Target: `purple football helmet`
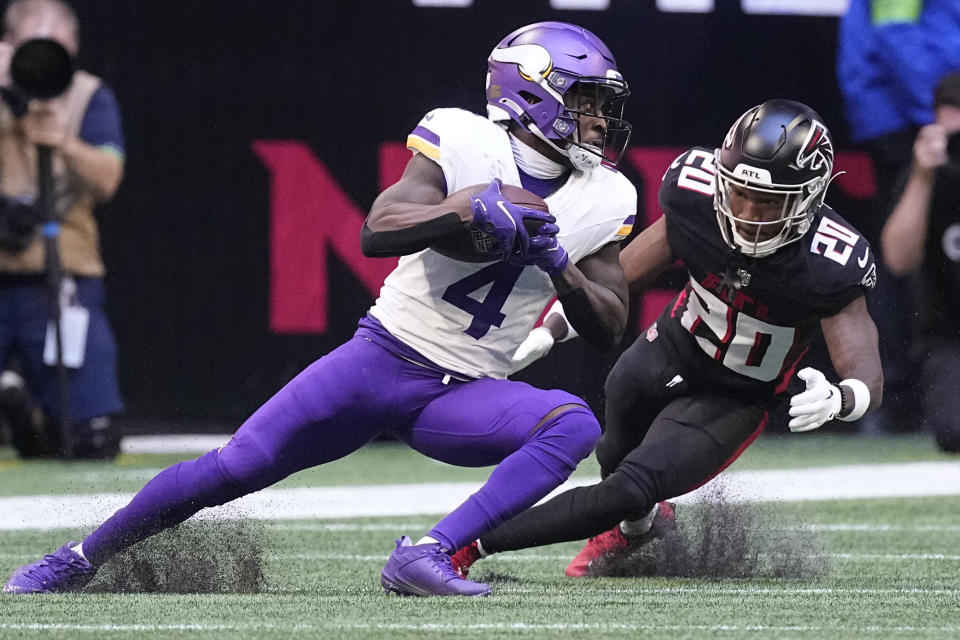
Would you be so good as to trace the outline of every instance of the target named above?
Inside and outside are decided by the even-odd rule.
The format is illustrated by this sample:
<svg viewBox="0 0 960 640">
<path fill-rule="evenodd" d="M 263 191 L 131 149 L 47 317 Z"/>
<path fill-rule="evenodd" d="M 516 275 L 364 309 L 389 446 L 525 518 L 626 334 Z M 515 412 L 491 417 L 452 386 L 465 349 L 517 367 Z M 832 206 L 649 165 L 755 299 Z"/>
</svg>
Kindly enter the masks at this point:
<svg viewBox="0 0 960 640">
<path fill-rule="evenodd" d="M 593 169 L 603 161 L 616 164 L 628 144 L 631 127 L 623 118 L 624 101 L 629 91 L 607 46 L 591 32 L 583 28 L 563 22 L 541 22 L 521 27 L 502 40 L 488 57 L 487 94 L 489 119 L 496 121 L 513 120 L 570 158 L 572 165 L 581 170 Z M 601 146 L 581 142 L 581 115 L 599 118 L 605 122 L 604 140 Z"/>
</svg>

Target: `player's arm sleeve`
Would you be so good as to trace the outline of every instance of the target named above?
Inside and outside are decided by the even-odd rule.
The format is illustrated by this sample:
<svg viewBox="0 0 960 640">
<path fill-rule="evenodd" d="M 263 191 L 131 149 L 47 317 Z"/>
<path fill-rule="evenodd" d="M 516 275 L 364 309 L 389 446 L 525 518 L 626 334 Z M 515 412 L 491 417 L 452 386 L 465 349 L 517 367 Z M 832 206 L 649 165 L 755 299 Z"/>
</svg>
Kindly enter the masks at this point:
<svg viewBox="0 0 960 640">
<path fill-rule="evenodd" d="M 407 255 L 421 251 L 427 248 L 438 239 L 450 234 L 462 231 L 464 227 L 462 220 L 455 212 L 448 212 L 437 217 L 409 227 L 396 230 L 375 232 L 371 230 L 365 220 L 361 232 L 361 248 L 364 255 L 370 257 L 391 257 Z"/>
<path fill-rule="evenodd" d="M 853 247 L 853 251 L 847 263 L 831 274 L 825 273 L 821 281 L 825 289 L 816 293 L 816 299 L 819 304 L 821 316 L 831 316 L 839 312 L 858 298 L 866 296 L 876 287 L 877 281 L 876 257 L 868 241 L 862 236 Z"/>
<path fill-rule="evenodd" d="M 450 186 L 459 184 L 457 169 L 460 165 L 454 146 L 443 140 L 457 137 L 456 131 L 450 131 L 458 115 L 447 110 L 435 110 L 423 118 L 407 137 L 407 146 L 413 153 L 401 179 L 378 196 L 361 230 L 361 248 L 364 254 L 371 257 L 386 257 L 407 255 L 424 250 L 442 237 L 463 231 L 473 217 L 465 195 L 459 194 L 448 198 Z"/>
</svg>

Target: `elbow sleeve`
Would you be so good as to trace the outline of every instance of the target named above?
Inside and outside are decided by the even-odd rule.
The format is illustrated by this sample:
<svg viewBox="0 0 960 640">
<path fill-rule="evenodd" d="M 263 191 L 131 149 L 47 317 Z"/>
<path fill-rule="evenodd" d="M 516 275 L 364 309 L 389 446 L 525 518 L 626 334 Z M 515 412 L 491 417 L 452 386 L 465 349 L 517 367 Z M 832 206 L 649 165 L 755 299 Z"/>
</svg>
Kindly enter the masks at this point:
<svg viewBox="0 0 960 640">
<path fill-rule="evenodd" d="M 459 216 L 455 213 L 451 212 L 434 219 L 423 222 L 407 228 L 387 231 L 371 231 L 365 220 L 361 232 L 361 248 L 364 255 L 368 257 L 388 257 L 412 254 L 427 248 L 436 240 L 443 236 L 463 230 L 464 226 Z"/>
</svg>

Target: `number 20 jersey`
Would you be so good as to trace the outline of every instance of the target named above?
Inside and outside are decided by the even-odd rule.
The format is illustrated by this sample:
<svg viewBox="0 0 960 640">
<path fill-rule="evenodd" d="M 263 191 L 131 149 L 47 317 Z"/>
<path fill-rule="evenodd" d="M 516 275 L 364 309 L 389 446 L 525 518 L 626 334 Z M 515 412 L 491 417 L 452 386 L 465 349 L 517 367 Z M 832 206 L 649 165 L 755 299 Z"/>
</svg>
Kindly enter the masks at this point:
<svg viewBox="0 0 960 640">
<path fill-rule="evenodd" d="M 480 264 L 455 260 L 428 249 L 401 258 L 396 269 L 388 276 L 370 313 L 394 336 L 442 368 L 472 378 L 484 377 L 505 378 L 511 369 L 511 357 L 556 292 L 548 275 L 535 266 L 520 267 L 504 262 Z M 507 131 L 501 126 L 466 110 L 447 108 L 429 112 L 408 137 L 407 147 L 435 161 L 443 170 L 447 194 L 500 177 L 504 184 L 522 186 Z M 560 229 L 557 237 L 573 264 L 612 242 L 620 241 L 630 233 L 636 212 L 636 189 L 625 177 L 613 169 L 603 165 L 591 171 L 573 171 L 565 183 L 545 200 Z"/>
<path fill-rule="evenodd" d="M 689 281 L 674 301 L 665 308 L 647 338 L 659 337 L 678 362 L 683 376 L 721 390 L 757 401 L 785 391 L 802 355 L 820 331 L 819 321 L 834 314 L 875 286 L 876 268 L 869 243 L 829 206 L 823 205 L 804 236 L 765 257 L 748 257 L 730 248 L 721 236 L 714 207 L 714 151 L 696 147 L 676 158 L 663 177 L 658 199 L 666 220 L 668 240 L 674 256 L 684 262 Z"/>
</svg>

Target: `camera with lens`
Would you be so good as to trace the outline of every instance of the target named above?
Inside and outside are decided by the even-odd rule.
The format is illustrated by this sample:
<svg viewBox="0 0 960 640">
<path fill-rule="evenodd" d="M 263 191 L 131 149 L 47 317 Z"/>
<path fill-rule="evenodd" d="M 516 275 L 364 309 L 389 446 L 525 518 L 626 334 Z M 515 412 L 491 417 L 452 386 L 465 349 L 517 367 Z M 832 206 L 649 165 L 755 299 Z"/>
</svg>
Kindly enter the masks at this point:
<svg viewBox="0 0 960 640">
<path fill-rule="evenodd" d="M 10 60 L 9 73 L 13 86 L 0 88 L 0 94 L 16 117 L 20 117 L 26 112 L 28 101 L 33 99 L 48 100 L 57 97 L 65 92 L 71 84 L 75 70 L 75 61 L 63 45 L 53 39 L 45 38 L 35 38 L 26 41 L 16 48 Z"/>
<path fill-rule="evenodd" d="M 34 38 L 21 43 L 13 53 L 10 63 L 10 75 L 15 92 L 27 99 L 47 100 L 60 96 L 70 87 L 75 70 L 75 63 L 73 58 L 63 45 L 50 38 Z"/>
<path fill-rule="evenodd" d="M 74 59 L 60 43 L 50 38 L 33 38 L 19 45 L 13 53 L 10 63 L 10 75 L 13 87 L 3 89 L 3 98 L 17 117 L 26 112 L 27 102 L 32 99 L 48 100 L 63 94 L 71 85 L 75 69 Z M 16 253 L 27 248 L 36 234 L 39 220 L 33 200 L 0 195 L 0 249 Z"/>
</svg>

